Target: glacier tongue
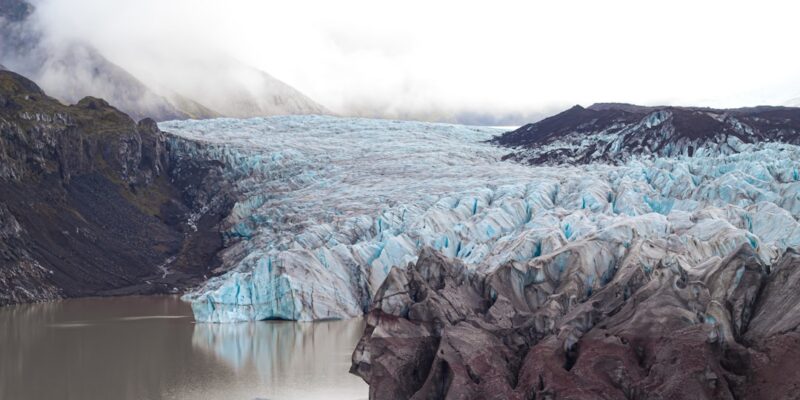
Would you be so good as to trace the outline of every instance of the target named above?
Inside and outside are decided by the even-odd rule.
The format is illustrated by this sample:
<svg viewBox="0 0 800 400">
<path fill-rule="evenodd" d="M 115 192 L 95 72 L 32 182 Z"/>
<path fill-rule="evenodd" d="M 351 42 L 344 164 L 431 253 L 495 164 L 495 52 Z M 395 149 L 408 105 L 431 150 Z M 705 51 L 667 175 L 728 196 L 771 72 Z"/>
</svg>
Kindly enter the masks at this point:
<svg viewBox="0 0 800 400">
<path fill-rule="evenodd" d="M 660 262 L 674 262 L 689 271 L 716 257 L 725 257 L 743 245 L 751 246 L 765 263 L 770 264 L 788 248 L 800 246 L 800 160 L 800 147 L 772 142 L 746 148 L 743 153 L 648 160 L 638 158 L 620 167 L 598 164 L 575 167 L 531 167 L 500 160 L 506 150 L 484 142 L 501 131 L 489 128 L 411 122 L 310 116 L 292 116 L 243 120 L 225 119 L 160 123 L 162 129 L 174 134 L 170 143 L 173 156 L 222 162 L 236 202 L 223 227 L 228 246 L 221 255 L 227 272 L 184 297 L 192 303 L 197 321 L 224 322 L 271 319 L 312 320 L 361 316 L 390 270 L 415 261 L 421 248 L 431 247 L 481 272 L 488 272 L 508 262 L 537 262 L 546 273 L 558 274 L 577 256 L 583 267 L 576 278 L 597 289 L 613 278 L 617 264 L 628 256 L 647 269 Z M 667 253 L 648 251 L 647 243 L 655 243 Z"/>
</svg>

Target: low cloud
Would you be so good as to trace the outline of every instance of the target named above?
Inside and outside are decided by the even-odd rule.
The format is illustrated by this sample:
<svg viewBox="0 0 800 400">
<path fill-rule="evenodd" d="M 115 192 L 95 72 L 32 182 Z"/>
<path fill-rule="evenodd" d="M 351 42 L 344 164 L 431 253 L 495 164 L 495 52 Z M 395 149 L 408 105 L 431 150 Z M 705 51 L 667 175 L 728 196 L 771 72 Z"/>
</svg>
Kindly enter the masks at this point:
<svg viewBox="0 0 800 400">
<path fill-rule="evenodd" d="M 553 3 L 505 2 L 489 5 L 484 2 L 459 1 L 390 3 L 366 1 L 330 2 L 321 0 L 288 2 L 185 0 L 160 1 L 42 0 L 37 3 L 37 24 L 51 52 L 73 43 L 86 43 L 163 95 L 171 90 L 190 97 L 226 83 L 226 79 L 245 79 L 230 66 L 247 65 L 269 73 L 296 88 L 335 113 L 343 115 L 502 124 L 522 123 L 571 105 L 613 101 L 646 104 L 676 104 L 727 107 L 782 103 L 800 94 L 800 53 L 792 51 L 797 5 L 787 2 L 731 3 L 678 1 L 661 8 L 638 1 Z M 236 77 L 220 79 L 228 72 Z"/>
</svg>

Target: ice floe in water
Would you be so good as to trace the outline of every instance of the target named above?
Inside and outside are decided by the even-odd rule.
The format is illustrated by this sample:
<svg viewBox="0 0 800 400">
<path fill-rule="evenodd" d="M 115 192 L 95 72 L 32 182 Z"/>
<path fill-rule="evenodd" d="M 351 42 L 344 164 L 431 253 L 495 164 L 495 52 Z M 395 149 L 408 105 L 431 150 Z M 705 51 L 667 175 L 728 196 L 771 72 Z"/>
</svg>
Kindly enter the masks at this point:
<svg viewBox="0 0 800 400">
<path fill-rule="evenodd" d="M 583 278 L 592 286 L 602 286 L 634 241 L 666 240 L 687 269 L 713 257 L 723 257 L 743 244 L 752 246 L 767 264 L 788 248 L 800 245 L 800 147 L 771 143 L 745 146 L 740 154 L 693 157 L 634 160 L 623 166 L 535 167 L 500 160 L 509 151 L 484 142 L 501 130 L 457 125 L 315 116 L 292 116 L 241 120 L 225 119 L 160 123 L 162 129 L 176 135 L 170 139 L 174 156 L 219 161 L 224 165 L 226 180 L 233 184 L 236 203 L 224 226 L 229 247 L 222 254 L 226 272 L 185 297 L 192 302 L 197 320 L 215 322 L 273 319 L 310 320 L 361 316 L 390 269 L 414 262 L 421 247 L 429 246 L 487 272 L 504 263 L 541 258 L 556 270 L 561 258 L 577 256 L 587 259 Z M 641 263 L 658 262 L 645 257 Z"/>
</svg>

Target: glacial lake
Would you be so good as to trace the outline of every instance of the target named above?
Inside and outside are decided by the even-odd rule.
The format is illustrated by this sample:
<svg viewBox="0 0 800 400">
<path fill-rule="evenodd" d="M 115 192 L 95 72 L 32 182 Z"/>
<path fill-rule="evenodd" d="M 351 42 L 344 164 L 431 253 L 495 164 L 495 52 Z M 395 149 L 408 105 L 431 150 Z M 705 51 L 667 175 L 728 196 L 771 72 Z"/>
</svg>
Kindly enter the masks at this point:
<svg viewBox="0 0 800 400">
<path fill-rule="evenodd" d="M 138 297 L 76 299 L 40 304 L 0 307 L 0 399 L 69 399 L 82 400 L 209 399 L 367 399 L 368 387 L 361 379 L 348 373 L 351 354 L 364 328 L 364 319 L 307 323 L 279 321 L 232 324 L 195 324 L 189 304 L 170 296 Z"/>
</svg>

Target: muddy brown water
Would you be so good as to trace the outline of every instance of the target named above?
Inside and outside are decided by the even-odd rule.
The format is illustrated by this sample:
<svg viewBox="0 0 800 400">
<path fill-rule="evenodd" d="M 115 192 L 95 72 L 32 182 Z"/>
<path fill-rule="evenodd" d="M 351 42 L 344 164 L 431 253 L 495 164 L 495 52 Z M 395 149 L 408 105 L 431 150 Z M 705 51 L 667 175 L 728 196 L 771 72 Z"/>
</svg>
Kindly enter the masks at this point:
<svg viewBox="0 0 800 400">
<path fill-rule="evenodd" d="M 50 303 L 0 307 L 0 400 L 97 399 L 210 399 L 367 399 L 368 388 L 361 379 L 349 374 L 350 357 L 364 326 L 363 319 L 304 323 L 280 321 L 234 324 L 199 324 L 194 322 L 190 307 L 175 296 L 155 296 L 64 300 Z"/>
</svg>

